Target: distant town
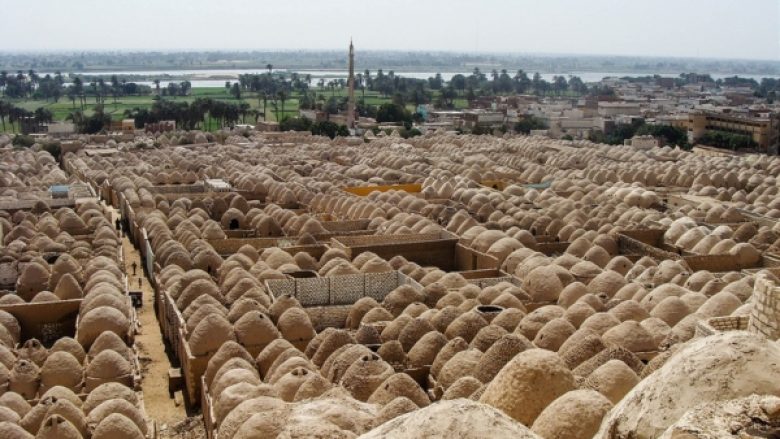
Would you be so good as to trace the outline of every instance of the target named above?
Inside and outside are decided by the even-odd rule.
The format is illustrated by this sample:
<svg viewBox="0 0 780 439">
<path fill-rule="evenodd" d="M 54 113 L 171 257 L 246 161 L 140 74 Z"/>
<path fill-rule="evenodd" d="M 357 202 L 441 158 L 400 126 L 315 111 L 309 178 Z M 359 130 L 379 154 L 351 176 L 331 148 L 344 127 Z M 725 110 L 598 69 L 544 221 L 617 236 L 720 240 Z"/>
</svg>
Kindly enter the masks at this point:
<svg viewBox="0 0 780 439">
<path fill-rule="evenodd" d="M 79 134 L 153 132 L 160 130 L 193 129 L 213 132 L 228 128 L 251 128 L 261 131 L 308 131 L 319 135 L 375 137 L 394 133 L 406 138 L 437 131 L 476 134 L 502 135 L 507 132 L 550 136 L 566 140 L 588 140 L 599 143 L 630 144 L 640 148 L 669 145 L 684 148 L 701 145 L 738 151 L 777 154 L 780 141 L 780 76 L 696 73 L 670 74 L 669 69 L 703 65 L 678 61 L 644 62 L 622 59 L 616 66 L 631 71 L 656 68 L 661 74 L 621 74 L 589 72 L 578 74 L 544 74 L 518 69 L 479 67 L 479 62 L 503 65 L 519 62 L 516 58 L 438 58 L 426 53 L 422 57 L 432 70 L 437 63 L 450 73 L 397 72 L 381 68 L 356 70 L 352 50 L 342 70 L 293 70 L 301 64 L 283 65 L 266 64 L 264 69 L 166 71 L 157 75 L 152 71 L 106 71 L 105 63 L 127 68 L 128 58 L 87 57 L 95 69 L 58 54 L 50 63 L 17 55 L 4 58 L 0 65 L 35 65 L 48 69 L 59 66 L 81 69 L 81 73 L 42 73 L 32 69 L 0 72 L 0 130 L 11 133 L 65 137 Z M 395 66 L 404 61 L 400 55 L 369 53 L 371 64 L 383 61 Z M 738 64 L 702 64 L 717 71 L 744 69 Z M 771 62 L 758 65 L 759 70 L 774 72 Z M 468 72 L 455 73 L 470 62 L 476 63 Z M 569 58 L 555 58 L 564 67 L 571 67 Z M 608 66 L 589 59 L 590 67 Z M 133 62 L 148 59 L 136 54 Z M 530 64 L 538 66 L 538 58 L 532 58 Z M 229 65 L 253 66 L 256 62 Z M 281 60 L 279 54 L 267 58 Z M 335 67 L 330 60 L 324 67 Z"/>
</svg>

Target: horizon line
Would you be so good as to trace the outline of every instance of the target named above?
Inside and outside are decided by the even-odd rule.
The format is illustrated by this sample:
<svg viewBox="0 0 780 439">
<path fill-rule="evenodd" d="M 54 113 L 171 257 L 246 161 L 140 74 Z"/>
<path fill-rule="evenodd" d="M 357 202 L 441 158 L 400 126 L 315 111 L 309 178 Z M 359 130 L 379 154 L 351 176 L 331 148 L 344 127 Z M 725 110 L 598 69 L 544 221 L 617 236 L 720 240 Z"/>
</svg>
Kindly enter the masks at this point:
<svg viewBox="0 0 780 439">
<path fill-rule="evenodd" d="M 780 65 L 780 59 L 725 57 L 685 55 L 649 55 L 627 54 L 587 53 L 548 52 L 518 52 L 506 51 L 470 50 L 462 51 L 450 49 L 416 49 L 412 50 L 396 49 L 361 49 L 356 45 L 356 52 L 395 53 L 441 53 L 463 55 L 531 56 L 544 57 L 573 57 L 596 58 L 600 57 L 617 58 L 662 59 L 708 61 L 725 61 L 762 62 Z M 86 53 L 108 54 L 113 53 L 213 53 L 248 53 L 257 52 L 266 53 L 315 52 L 337 53 L 345 50 L 341 48 L 228 48 L 223 49 L 207 48 L 173 48 L 159 49 L 133 48 L 112 49 L 106 48 L 93 48 L 91 49 L 0 49 L 0 55 L 10 54 L 23 55 L 67 54 Z"/>
</svg>

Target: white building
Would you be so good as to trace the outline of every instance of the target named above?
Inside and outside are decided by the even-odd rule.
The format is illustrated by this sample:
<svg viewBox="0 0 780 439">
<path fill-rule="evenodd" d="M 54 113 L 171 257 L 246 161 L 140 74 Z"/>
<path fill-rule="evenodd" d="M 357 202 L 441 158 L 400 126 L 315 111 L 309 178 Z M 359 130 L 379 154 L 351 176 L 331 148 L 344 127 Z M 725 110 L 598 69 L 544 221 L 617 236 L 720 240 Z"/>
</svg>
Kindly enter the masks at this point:
<svg viewBox="0 0 780 439">
<path fill-rule="evenodd" d="M 661 142 L 657 139 L 652 136 L 648 135 L 638 136 L 634 135 L 631 139 L 627 139 L 624 141 L 624 145 L 633 147 L 637 149 L 650 149 L 662 146 L 661 145 Z"/>
<path fill-rule="evenodd" d="M 45 125 L 46 131 L 49 135 L 59 136 L 63 136 L 73 134 L 77 131 L 74 123 L 70 122 L 59 121 L 57 122 L 53 122 Z"/>
</svg>

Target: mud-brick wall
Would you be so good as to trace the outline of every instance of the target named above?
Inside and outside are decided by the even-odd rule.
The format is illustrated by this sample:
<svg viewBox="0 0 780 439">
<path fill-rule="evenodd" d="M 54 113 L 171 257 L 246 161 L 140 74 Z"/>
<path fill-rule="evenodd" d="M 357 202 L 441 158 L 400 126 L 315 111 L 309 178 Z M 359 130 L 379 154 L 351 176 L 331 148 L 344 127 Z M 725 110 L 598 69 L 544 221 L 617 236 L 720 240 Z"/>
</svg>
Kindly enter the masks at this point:
<svg viewBox="0 0 780 439">
<path fill-rule="evenodd" d="M 753 300 L 754 304 L 748 328 L 750 332 L 758 333 L 763 335 L 772 340 L 778 340 L 780 337 L 780 288 L 773 282 L 764 275 L 759 275 L 755 282 L 753 296 Z"/>
</svg>

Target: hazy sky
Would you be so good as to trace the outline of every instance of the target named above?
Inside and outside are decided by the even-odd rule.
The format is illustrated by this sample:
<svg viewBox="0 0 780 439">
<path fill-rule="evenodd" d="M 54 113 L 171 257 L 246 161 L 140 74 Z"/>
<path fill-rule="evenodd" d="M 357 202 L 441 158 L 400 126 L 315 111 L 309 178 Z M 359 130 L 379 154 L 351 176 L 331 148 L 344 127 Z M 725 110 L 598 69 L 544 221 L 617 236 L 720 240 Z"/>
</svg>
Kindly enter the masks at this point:
<svg viewBox="0 0 780 439">
<path fill-rule="evenodd" d="M 351 35 L 359 49 L 432 50 L 578 54 L 603 54 L 760 59 L 780 60 L 780 0 L 376 0 L 139 0 L 129 1 L 107 0 L 0 0 L 0 50 L 189 49 L 342 49 Z"/>
</svg>

